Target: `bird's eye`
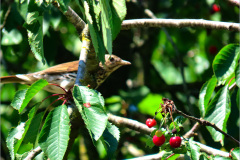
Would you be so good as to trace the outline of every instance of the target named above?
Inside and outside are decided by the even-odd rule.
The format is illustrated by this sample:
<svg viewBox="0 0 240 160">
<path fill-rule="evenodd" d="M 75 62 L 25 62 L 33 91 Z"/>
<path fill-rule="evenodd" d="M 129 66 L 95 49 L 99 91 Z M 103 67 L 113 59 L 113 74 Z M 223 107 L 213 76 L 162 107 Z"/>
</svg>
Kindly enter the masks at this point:
<svg viewBox="0 0 240 160">
<path fill-rule="evenodd" d="M 115 60 L 113 59 L 115 58 L 111 57 L 109 58 L 110 62 L 113 62 Z"/>
</svg>

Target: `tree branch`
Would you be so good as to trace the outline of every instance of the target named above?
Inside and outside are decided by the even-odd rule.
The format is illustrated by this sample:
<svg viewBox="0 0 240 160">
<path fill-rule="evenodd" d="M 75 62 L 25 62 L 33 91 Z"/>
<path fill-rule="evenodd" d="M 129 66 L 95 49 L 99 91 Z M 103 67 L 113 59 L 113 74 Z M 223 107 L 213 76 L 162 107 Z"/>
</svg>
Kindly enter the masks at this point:
<svg viewBox="0 0 240 160">
<path fill-rule="evenodd" d="M 239 145 L 240 143 L 240 142 L 233 137 L 222 130 L 213 123 L 210 123 L 210 122 L 203 119 L 199 119 L 192 116 L 190 116 L 180 111 L 175 108 L 175 112 L 189 119 L 197 122 L 202 125 L 206 126 L 210 126 L 216 130 L 217 131 L 218 131 L 234 142 L 238 143 Z"/>
<path fill-rule="evenodd" d="M 34 159 L 37 155 L 41 153 L 42 151 L 40 147 L 38 147 L 36 148 L 30 152 L 26 158 L 23 160 L 30 160 Z"/>
<path fill-rule="evenodd" d="M 74 10 L 69 6 L 67 12 L 64 13 L 64 14 L 69 22 L 71 22 L 75 27 L 79 35 L 80 35 L 82 31 L 85 27 L 86 23 L 82 20 Z"/>
<path fill-rule="evenodd" d="M 198 122 L 196 123 L 195 124 L 187 133 L 184 133 L 186 134 L 182 136 L 187 139 L 191 137 L 195 136 L 196 129 L 197 130 L 200 126 Z"/>
<path fill-rule="evenodd" d="M 110 114 L 108 114 L 108 120 L 115 125 L 120 126 L 128 127 L 129 128 L 133 130 L 141 132 L 141 133 L 150 135 L 152 131 L 154 131 L 155 128 L 149 128 L 144 124 L 137 121 L 126 118 L 121 117 Z M 224 152 L 210 147 L 202 144 L 198 142 L 193 141 L 193 143 L 199 145 L 201 149 L 199 150 L 206 153 L 210 155 L 218 155 L 224 157 L 228 157 L 229 155 L 229 153 L 228 152 Z"/>
<path fill-rule="evenodd" d="M 220 29 L 232 31 L 240 31 L 240 26 L 238 23 L 224 22 L 214 21 L 199 19 L 137 19 L 133 20 L 124 20 L 122 24 L 122 30 L 127 30 L 132 28 L 141 27 L 174 27 L 178 28 L 187 27 L 199 27 L 213 29 Z"/>
<path fill-rule="evenodd" d="M 82 33 L 82 47 L 79 59 L 79 63 L 77 75 L 75 84 L 81 86 L 81 80 L 84 79 L 85 72 L 86 66 L 87 56 L 90 49 L 90 45 L 91 43 L 90 38 L 88 25 L 86 25 Z"/>
</svg>

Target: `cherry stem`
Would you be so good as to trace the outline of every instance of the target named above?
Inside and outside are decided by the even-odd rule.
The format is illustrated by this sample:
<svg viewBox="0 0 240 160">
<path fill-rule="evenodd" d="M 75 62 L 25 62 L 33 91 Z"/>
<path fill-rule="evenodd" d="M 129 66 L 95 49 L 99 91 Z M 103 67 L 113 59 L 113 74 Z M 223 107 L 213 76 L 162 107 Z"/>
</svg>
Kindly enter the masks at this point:
<svg viewBox="0 0 240 160">
<path fill-rule="evenodd" d="M 53 85 L 59 87 L 61 89 L 66 93 L 67 93 L 66 89 L 65 89 L 59 85 L 57 84 L 50 83 L 49 85 Z"/>
<path fill-rule="evenodd" d="M 63 106 L 67 101 L 67 97 L 62 104 Z"/>
<path fill-rule="evenodd" d="M 59 97 L 59 98 L 53 101 L 48 107 L 52 105 L 59 100 L 63 99 L 65 97 Z"/>
<path fill-rule="evenodd" d="M 66 94 L 53 94 L 51 95 L 50 95 L 43 99 L 42 102 L 43 102 L 47 99 L 54 96 L 61 96 Z"/>
</svg>

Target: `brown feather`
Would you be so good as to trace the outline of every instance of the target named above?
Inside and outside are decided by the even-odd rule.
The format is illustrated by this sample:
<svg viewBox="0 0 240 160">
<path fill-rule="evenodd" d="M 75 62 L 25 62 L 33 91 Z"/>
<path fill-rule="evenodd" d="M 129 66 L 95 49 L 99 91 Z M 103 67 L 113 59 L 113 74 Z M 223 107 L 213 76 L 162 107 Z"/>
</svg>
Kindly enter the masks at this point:
<svg viewBox="0 0 240 160">
<path fill-rule="evenodd" d="M 71 61 L 73 62 L 69 62 L 57 65 L 49 68 L 42 71 L 40 71 L 33 74 L 50 74 L 63 73 L 72 72 L 76 72 L 78 69 L 78 65 L 79 61 Z"/>
<path fill-rule="evenodd" d="M 10 76 L 8 76 L 0 77 L 0 82 L 3 83 L 25 83 L 25 81 L 19 78 L 14 75 Z"/>
</svg>

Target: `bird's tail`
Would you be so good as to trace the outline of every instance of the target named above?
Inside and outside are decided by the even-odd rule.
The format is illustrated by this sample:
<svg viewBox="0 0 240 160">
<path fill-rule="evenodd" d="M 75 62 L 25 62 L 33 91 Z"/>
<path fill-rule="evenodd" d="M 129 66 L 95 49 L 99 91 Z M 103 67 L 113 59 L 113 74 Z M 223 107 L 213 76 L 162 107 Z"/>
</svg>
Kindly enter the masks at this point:
<svg viewBox="0 0 240 160">
<path fill-rule="evenodd" d="M 0 77 L 0 83 L 4 83 L 2 84 L 9 83 L 18 83 L 27 84 L 28 83 L 27 79 L 23 79 L 20 75 L 20 77 L 16 75 L 11 75 L 13 76 L 8 76 Z"/>
</svg>

